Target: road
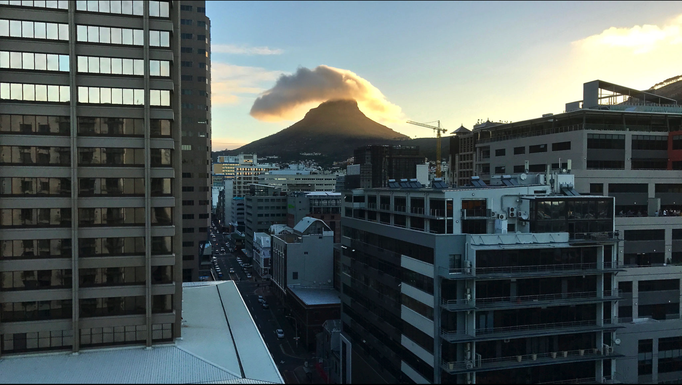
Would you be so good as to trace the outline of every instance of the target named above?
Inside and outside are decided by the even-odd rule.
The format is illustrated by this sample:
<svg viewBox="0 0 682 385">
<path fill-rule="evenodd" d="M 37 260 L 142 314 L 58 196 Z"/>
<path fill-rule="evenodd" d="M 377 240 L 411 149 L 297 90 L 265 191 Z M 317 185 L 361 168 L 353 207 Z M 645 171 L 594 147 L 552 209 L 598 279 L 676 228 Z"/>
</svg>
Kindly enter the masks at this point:
<svg viewBox="0 0 682 385">
<path fill-rule="evenodd" d="M 244 254 L 239 251 L 231 253 L 226 245 L 227 237 L 214 230 L 213 231 L 217 238 L 213 243 L 218 252 L 214 255 L 223 275 L 223 280 L 235 280 L 241 295 L 253 318 L 269 351 L 278 367 L 282 376 L 287 384 L 310 383 L 310 379 L 306 377 L 302 368 L 306 360 L 312 365 L 314 361 L 314 352 L 308 352 L 302 347 L 297 345 L 294 338 L 297 334 L 293 325 L 285 316 L 285 310 L 275 295 L 271 293 L 269 283 L 261 280 L 254 276 L 249 279 L 237 260 L 237 256 L 245 260 Z M 262 295 L 270 307 L 266 310 L 258 300 L 258 295 Z M 285 337 L 281 339 L 277 337 L 276 332 L 279 328 L 284 330 Z M 215 269 L 211 267 L 211 275 L 218 279 Z M 219 252 L 221 246 L 225 247 L 226 253 Z M 230 267 L 234 269 L 235 273 L 229 274 Z M 253 276 L 253 271 L 249 271 Z"/>
</svg>

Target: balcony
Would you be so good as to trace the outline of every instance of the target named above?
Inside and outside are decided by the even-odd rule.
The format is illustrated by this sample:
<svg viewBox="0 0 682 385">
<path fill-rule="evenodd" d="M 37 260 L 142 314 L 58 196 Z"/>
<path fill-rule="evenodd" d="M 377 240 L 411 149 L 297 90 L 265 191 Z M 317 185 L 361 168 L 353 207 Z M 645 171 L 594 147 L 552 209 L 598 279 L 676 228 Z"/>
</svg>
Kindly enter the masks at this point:
<svg viewBox="0 0 682 385">
<path fill-rule="evenodd" d="M 517 368 L 521 366 L 534 366 L 558 364 L 563 364 L 571 362 L 590 361 L 624 357 L 623 355 L 611 353 L 606 355 L 602 355 L 603 350 L 595 348 L 586 348 L 584 349 L 519 355 L 503 357 L 489 358 L 465 361 L 441 361 L 441 368 L 450 375 L 455 374 L 469 372 L 501 370 Z"/>
<path fill-rule="evenodd" d="M 452 299 L 448 300 L 443 300 L 441 303 L 441 307 L 446 310 L 451 312 L 462 311 L 475 310 L 474 301 L 465 299 Z"/>
<path fill-rule="evenodd" d="M 467 333 L 463 331 L 441 329 L 441 338 L 446 341 L 450 343 L 465 342 L 472 341 L 476 339 L 476 337 Z"/>
<path fill-rule="evenodd" d="M 475 275 L 474 273 L 474 269 L 470 267 L 466 268 L 450 268 L 439 266 L 438 271 L 439 275 L 444 278 L 452 280 L 469 279 L 473 279 Z"/>
<path fill-rule="evenodd" d="M 501 309 L 517 307 L 558 306 L 563 306 L 569 304 L 609 301 L 618 299 L 618 294 L 617 289 L 614 290 L 604 291 L 603 296 L 600 297 L 596 291 L 584 292 L 577 292 L 545 294 L 510 297 L 502 297 L 476 298 L 476 309 Z"/>
<path fill-rule="evenodd" d="M 546 276 L 549 275 L 560 276 L 574 274 L 578 273 L 583 274 L 599 274 L 603 272 L 602 268 L 598 267 L 596 263 L 574 263 L 572 264 L 560 264 L 538 265 L 487 267 L 478 267 L 472 268 L 472 275 L 475 275 L 478 279 L 505 277 L 505 276 L 524 277 Z M 609 264 L 609 268 L 613 268 L 614 264 Z"/>
<path fill-rule="evenodd" d="M 505 338 L 512 338 L 531 337 L 560 334 L 587 332 L 609 329 L 620 328 L 616 325 L 609 325 L 611 320 L 604 320 L 604 325 L 599 325 L 597 320 L 592 320 L 561 322 L 538 324 L 516 325 L 513 326 L 476 329 L 476 339 L 482 339 L 489 340 Z"/>
</svg>

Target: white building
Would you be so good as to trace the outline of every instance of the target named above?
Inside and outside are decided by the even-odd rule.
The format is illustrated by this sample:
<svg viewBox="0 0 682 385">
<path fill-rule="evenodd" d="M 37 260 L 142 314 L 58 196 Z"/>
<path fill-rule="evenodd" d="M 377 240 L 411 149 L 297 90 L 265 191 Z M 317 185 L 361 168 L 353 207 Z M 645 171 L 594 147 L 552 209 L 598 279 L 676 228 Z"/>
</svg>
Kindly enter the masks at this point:
<svg viewBox="0 0 682 385">
<path fill-rule="evenodd" d="M 271 242 L 271 235 L 263 232 L 255 232 L 253 239 L 253 270 L 261 277 L 267 277 L 270 273 Z"/>
</svg>

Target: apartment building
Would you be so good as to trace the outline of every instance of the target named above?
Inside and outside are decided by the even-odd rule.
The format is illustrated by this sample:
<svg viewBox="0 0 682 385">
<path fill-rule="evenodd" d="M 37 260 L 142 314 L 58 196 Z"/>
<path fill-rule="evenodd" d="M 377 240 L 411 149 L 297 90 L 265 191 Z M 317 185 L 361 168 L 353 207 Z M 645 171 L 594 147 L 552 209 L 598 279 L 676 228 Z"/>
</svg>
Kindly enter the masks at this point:
<svg viewBox="0 0 682 385">
<path fill-rule="evenodd" d="M 179 49 L 180 1 L 0 1 L 0 178 L 1 189 L 0 226 L 0 355 L 59 350 L 79 351 L 84 348 L 131 344 L 151 345 L 173 341 L 181 335 L 182 265 L 179 253 L 182 248 L 181 162 L 180 85 Z"/>
<path fill-rule="evenodd" d="M 205 14 L 205 1 L 185 1 L 180 7 L 180 62 L 182 90 L 181 95 L 182 121 L 182 194 L 183 212 L 182 216 L 183 230 L 183 281 L 197 281 L 199 277 L 209 275 L 210 261 L 202 258 L 200 251 L 201 244 L 207 240 L 210 221 L 212 193 L 211 188 L 211 127 L 210 100 L 211 84 L 210 20 Z"/>
<path fill-rule="evenodd" d="M 670 381 L 682 377 L 682 358 L 679 352 L 682 341 L 682 322 L 680 318 L 680 279 L 682 275 L 682 175 L 682 108 L 672 99 L 603 81 L 597 80 L 583 84 L 583 100 L 566 104 L 566 113 L 546 114 L 537 118 L 505 124 L 487 122 L 475 127 L 471 133 L 457 134 L 451 143 L 452 159 L 467 159 L 463 167 L 455 171 L 460 182 L 472 174 L 485 181 L 495 176 L 513 173 L 544 172 L 547 167 L 553 170 L 566 169 L 575 175 L 575 190 L 581 194 L 596 194 L 615 197 L 615 225 L 622 241 L 618 248 L 618 262 L 625 270 L 615 277 L 623 299 L 619 301 L 618 315 L 626 329 L 616 350 L 627 357 L 618 367 L 618 380 L 628 383 L 645 383 Z"/>
<path fill-rule="evenodd" d="M 286 223 L 286 212 L 287 199 L 286 195 L 276 188 L 268 185 L 251 184 L 249 194 L 244 197 L 244 222 L 245 226 L 244 235 L 244 247 L 243 251 L 247 258 L 253 258 L 254 233 L 265 232 L 274 224 L 281 224 Z"/>
<path fill-rule="evenodd" d="M 612 350 L 619 325 L 616 319 L 618 294 L 616 283 L 618 238 L 614 230 L 614 198 L 594 195 L 578 196 L 575 192 L 573 174 L 552 173 L 548 179 L 543 175 L 522 175 L 493 179 L 493 186 L 474 179 L 471 187 L 452 189 L 437 181 L 425 188 L 391 182 L 387 188 L 357 189 L 345 192 L 341 253 L 342 349 L 342 360 L 342 376 L 353 382 L 406 383 L 527 383 L 570 381 L 602 382 L 604 378 L 611 379 L 616 369 L 615 359 L 622 356 Z"/>
</svg>

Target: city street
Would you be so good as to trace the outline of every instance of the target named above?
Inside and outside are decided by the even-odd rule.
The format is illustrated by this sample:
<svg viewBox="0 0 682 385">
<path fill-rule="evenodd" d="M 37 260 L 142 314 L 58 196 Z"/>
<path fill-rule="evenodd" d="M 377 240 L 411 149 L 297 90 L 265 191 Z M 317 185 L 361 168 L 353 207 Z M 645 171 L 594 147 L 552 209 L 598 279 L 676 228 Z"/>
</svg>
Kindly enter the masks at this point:
<svg viewBox="0 0 682 385">
<path fill-rule="evenodd" d="M 225 247 L 226 252 L 215 254 L 216 259 L 225 280 L 234 280 L 266 344 L 286 383 L 290 384 L 309 383 L 322 383 L 322 379 L 313 367 L 315 352 L 307 352 L 302 346 L 297 346 L 295 338 L 296 331 L 292 323 L 286 317 L 285 310 L 281 305 L 276 297 L 271 293 L 270 284 L 257 278 L 251 269 L 247 270 L 255 276 L 249 279 L 236 259 L 238 256 L 244 260 L 244 254 L 239 251 L 231 253 L 225 243 L 228 237 L 214 231 L 216 238 L 214 250 Z M 269 309 L 264 309 L 257 299 L 260 294 L 269 305 Z M 276 329 L 284 329 L 284 338 L 277 338 Z M 305 366 L 306 360 L 313 370 L 306 370 Z M 213 267 L 211 273 L 217 280 L 217 275 Z M 229 274 L 230 267 L 234 269 L 235 273 Z"/>
</svg>

